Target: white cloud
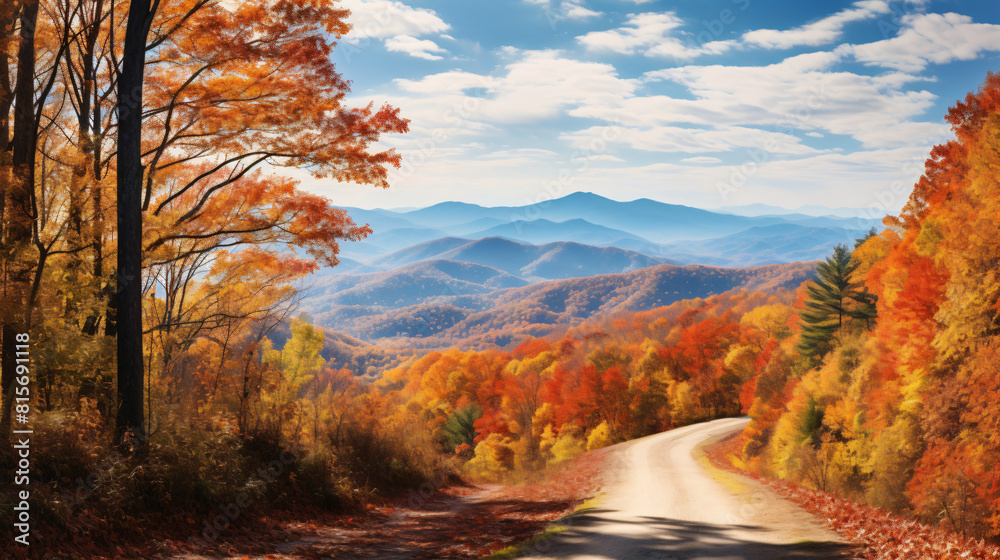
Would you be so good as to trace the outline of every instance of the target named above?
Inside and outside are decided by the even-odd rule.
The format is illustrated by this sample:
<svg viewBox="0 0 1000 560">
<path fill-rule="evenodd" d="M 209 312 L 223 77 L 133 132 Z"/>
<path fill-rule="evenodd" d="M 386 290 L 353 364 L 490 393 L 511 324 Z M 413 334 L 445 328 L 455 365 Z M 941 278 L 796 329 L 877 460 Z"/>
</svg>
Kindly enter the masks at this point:
<svg viewBox="0 0 1000 560">
<path fill-rule="evenodd" d="M 440 73 L 427 75 L 419 80 L 398 79 L 394 81 L 400 88 L 408 92 L 421 94 L 439 94 L 458 93 L 468 89 L 483 88 L 492 84 L 489 77 L 467 72 L 453 71 Z"/>
<path fill-rule="evenodd" d="M 926 91 L 909 91 L 903 88 L 926 79 L 900 73 L 870 76 L 832 70 L 839 57 L 830 53 L 811 53 L 789 58 L 777 64 L 757 67 L 721 66 L 685 66 L 654 71 L 645 75 L 651 89 L 657 80 L 665 80 L 684 86 L 694 98 L 682 99 L 662 95 L 622 98 L 612 105 L 594 105 L 578 107 L 570 113 L 575 116 L 604 119 L 630 126 L 674 126 L 681 124 L 717 127 L 738 125 L 770 128 L 785 131 L 820 132 L 851 136 L 868 148 L 885 147 L 902 143 L 924 145 L 929 133 L 936 134 L 931 127 L 915 127 L 910 132 L 919 133 L 912 136 L 890 133 L 903 124 L 923 115 L 933 104 L 937 97 Z"/>
<path fill-rule="evenodd" d="M 483 155 L 480 159 L 502 159 L 506 160 L 513 159 L 548 160 L 552 159 L 559 154 L 551 150 L 534 148 L 513 148 L 515 149 L 500 150 Z"/>
<path fill-rule="evenodd" d="M 521 52 L 518 48 L 509 45 L 505 45 L 500 47 L 496 52 L 501 56 L 509 58 L 517 55 Z"/>
<path fill-rule="evenodd" d="M 681 162 L 686 163 L 708 165 L 722 163 L 721 159 L 715 157 L 705 156 L 696 156 L 682 159 Z"/>
<path fill-rule="evenodd" d="M 950 125 L 944 123 L 928 122 L 901 122 L 892 126 L 866 131 L 863 137 L 866 146 L 877 146 L 883 148 L 892 148 L 916 145 L 929 145 L 942 143 L 953 136 Z"/>
<path fill-rule="evenodd" d="M 599 161 L 608 161 L 618 163 L 624 163 L 626 160 L 616 156 L 609 154 L 589 154 L 587 155 L 582 155 L 574 159 L 578 160 Z"/>
<path fill-rule="evenodd" d="M 672 126 L 655 126 L 651 127 L 592 127 L 584 130 L 561 134 L 560 139 L 567 141 L 575 148 L 586 149 L 591 146 L 595 138 L 603 138 L 610 144 L 623 144 L 633 149 L 651 152 L 684 153 L 702 153 L 727 152 L 740 148 L 752 148 L 765 149 L 772 154 L 791 155 L 802 155 L 815 154 L 820 152 L 800 143 L 800 139 L 792 135 L 753 128 L 734 126 L 726 126 L 715 128 L 684 128 Z"/>
<path fill-rule="evenodd" d="M 881 14 L 891 13 L 887 3 L 881 0 L 865 0 L 853 3 L 852 7 L 808 24 L 788 30 L 762 29 L 750 31 L 743 35 L 743 41 L 749 44 L 770 49 L 784 49 L 800 46 L 817 46 L 831 43 L 840 38 L 846 25 L 851 22 L 862 21 Z"/>
<path fill-rule="evenodd" d="M 399 36 L 408 36 L 417 37 L 422 35 L 443 34 L 452 27 L 440 18 L 433 10 L 422 8 L 415 8 L 394 0 L 341 0 L 340 6 L 351 11 L 348 21 L 353 27 L 352 31 L 347 35 L 346 40 L 371 39 L 386 39 Z"/>
<path fill-rule="evenodd" d="M 410 134 L 386 136 L 386 147 L 396 146 L 404 156 L 404 169 L 393 177 L 393 194 L 374 206 L 424 205 L 427 201 L 475 196 L 479 203 L 522 203 L 535 198 L 567 168 L 573 172 L 572 190 L 601 192 L 620 199 L 645 196 L 710 207 L 774 199 L 789 207 L 826 197 L 850 206 L 865 206 L 894 181 L 902 180 L 907 193 L 930 147 L 949 133 L 937 114 L 925 116 L 939 99 L 928 90 L 933 77 L 916 73 L 933 62 L 973 58 L 1000 47 L 1000 38 L 991 35 L 998 26 L 977 25 L 962 15 L 907 16 L 897 38 L 799 55 L 765 66 L 657 64 L 654 58 L 630 61 L 654 69 L 635 79 L 621 77 L 614 65 L 585 60 L 588 55 L 554 50 L 525 50 L 521 42 L 504 47 L 488 46 L 492 59 L 501 61 L 492 73 L 456 70 L 394 81 L 395 93 L 374 101 L 391 103 L 412 120 Z M 630 15 L 625 23 L 577 37 L 578 45 L 589 50 L 690 60 L 700 54 L 726 52 L 739 47 L 733 40 L 689 45 L 684 21 L 672 13 Z M 402 52 L 437 57 L 459 54 L 465 43 L 443 43 L 443 31 L 417 31 L 384 37 Z M 777 49 L 780 43 L 802 45 L 792 31 L 808 28 L 841 37 L 847 23 L 866 10 L 877 14 L 883 2 L 860 3 L 820 21 L 772 36 L 769 43 L 752 43 Z M 756 172 L 727 200 L 721 200 L 716 183 L 729 182 L 753 149 L 772 145 Z M 536 0 L 564 17 L 573 6 L 588 10 L 585 3 Z M 854 60 L 887 68 L 867 75 L 852 72 Z M 368 90 L 352 104 L 367 104 L 372 94 Z M 593 148 L 599 137 L 605 147 Z"/>
<path fill-rule="evenodd" d="M 673 183 L 692 180 L 688 203 L 722 204 L 714 185 L 740 166 L 725 165 L 714 156 L 724 152 L 749 161 L 749 149 L 765 148 L 767 162 L 755 176 L 752 202 L 771 195 L 787 200 L 796 187 L 811 188 L 817 193 L 835 193 L 838 181 L 859 189 L 901 175 L 892 158 L 877 164 L 879 154 L 922 154 L 946 132 L 944 124 L 916 122 L 937 99 L 931 93 L 911 87 L 926 78 L 895 72 L 872 77 L 835 70 L 842 57 L 833 53 L 808 53 L 763 67 L 683 66 L 650 72 L 641 80 L 621 78 L 612 65 L 575 60 L 562 51 L 510 51 L 510 60 L 491 75 L 459 71 L 440 72 L 415 80 L 395 80 L 398 93 L 385 99 L 412 120 L 410 133 L 390 140 L 414 167 L 394 178 L 393 185 L 408 193 L 418 185 L 434 193 L 446 183 L 454 199 L 463 187 L 485 192 L 497 187 L 507 203 L 515 196 L 530 197 L 561 165 L 580 169 L 577 159 L 560 165 L 560 154 L 496 146 L 499 141 L 518 147 L 528 138 L 536 148 L 546 148 L 542 123 L 566 116 L 594 119 L 607 123 L 557 135 L 564 144 L 552 150 L 583 150 L 587 169 L 574 176 L 573 189 L 598 191 L 618 171 L 640 197 L 661 186 L 666 172 Z M 854 137 L 864 148 L 855 154 L 837 154 L 812 148 L 802 141 L 808 136 L 832 134 Z M 655 154 L 677 154 L 678 162 L 653 174 L 650 168 L 630 166 L 632 150 Z M 683 87 L 687 93 L 679 98 L 655 93 L 664 80 Z M 473 154 L 458 148 L 472 141 L 486 143 Z M 877 166 L 870 179 L 858 180 L 867 165 Z M 793 180 L 794 173 L 809 175 L 809 187 Z M 498 174 L 503 180 L 484 179 L 488 174 Z M 677 192 L 678 201 L 689 195 Z M 604 147 L 594 148 L 597 138 Z"/>
<path fill-rule="evenodd" d="M 694 45 L 684 44 L 679 41 L 664 41 L 659 44 L 655 45 L 645 52 L 647 56 L 667 56 L 679 59 L 690 59 L 704 55 L 715 55 L 722 54 L 732 49 L 738 45 L 737 41 L 729 40 L 723 40 L 721 41 L 713 41 L 698 45 Z"/>
<path fill-rule="evenodd" d="M 495 118 L 501 120 L 555 117 L 560 108 L 581 104 L 606 103 L 634 93 L 636 86 L 634 81 L 620 79 L 614 67 L 607 64 L 579 61 L 566 58 L 559 51 L 539 51 L 529 53 L 520 61 L 506 66 L 507 75 L 499 80 L 493 108 Z"/>
<path fill-rule="evenodd" d="M 423 107 L 422 118 L 427 126 L 442 125 L 450 120 L 465 123 L 531 123 L 559 116 L 563 111 L 582 105 L 609 105 L 622 98 L 633 96 L 639 82 L 619 78 L 614 67 L 607 64 L 567 59 L 561 51 L 524 51 L 519 59 L 504 66 L 505 75 L 487 76 L 464 72 L 449 72 L 429 75 L 419 80 L 395 80 L 398 86 L 410 95 L 399 101 L 389 99 L 398 106 Z M 463 93 L 467 90 L 478 90 L 475 95 Z"/>
<path fill-rule="evenodd" d="M 958 60 L 974 60 L 983 52 L 1000 52 L 1000 25 L 974 23 L 970 17 L 954 13 L 940 14 L 915 14 L 904 16 L 903 27 L 896 37 L 866 44 L 841 46 L 840 53 L 851 53 L 859 62 L 910 72 L 922 71 L 929 63 L 943 64 Z"/>
<path fill-rule="evenodd" d="M 568 19 L 581 20 L 602 15 L 602 12 L 593 11 L 580 5 L 569 2 L 563 2 L 562 8 L 565 15 Z"/>
<path fill-rule="evenodd" d="M 385 45 L 388 51 L 408 53 L 411 56 L 428 60 L 441 60 L 443 57 L 436 53 L 447 53 L 447 50 L 441 47 L 431 40 L 422 40 L 410 36 L 403 35 L 390 38 L 385 40 Z"/>
<path fill-rule="evenodd" d="M 524 0 L 529 3 L 542 6 L 551 24 L 561 19 L 582 20 L 603 15 L 603 13 L 589 9 L 584 6 L 584 0 Z"/>
<path fill-rule="evenodd" d="M 651 13 L 633 14 L 629 16 L 625 26 L 611 30 L 590 32 L 576 38 L 584 47 L 592 51 L 608 51 L 624 54 L 644 53 L 648 56 L 667 56 L 679 59 L 690 59 L 707 54 L 721 54 L 736 46 L 736 41 L 713 41 L 700 45 L 692 39 L 686 43 L 673 33 L 685 24 L 674 12 Z"/>
<path fill-rule="evenodd" d="M 683 21 L 672 12 L 663 14 L 649 13 L 631 15 L 628 19 L 628 26 L 612 30 L 591 32 L 576 38 L 580 43 L 590 50 L 597 50 L 610 51 L 625 54 L 633 54 L 638 50 L 650 47 L 676 29 L 683 25 Z"/>
<path fill-rule="evenodd" d="M 818 200 L 836 200 L 838 205 L 870 208 L 874 218 L 880 218 L 887 212 L 895 212 L 904 204 L 914 182 L 922 172 L 929 146 L 914 146 L 896 149 L 863 151 L 846 154 L 825 152 L 814 156 L 784 160 L 772 159 L 748 169 L 743 162 L 734 165 L 669 163 L 610 168 L 591 167 L 574 182 L 574 189 L 611 194 L 615 198 L 626 200 L 657 193 L 666 201 L 708 208 L 732 205 L 780 201 L 780 206 L 793 207 L 814 203 Z M 665 178 L 669 178 L 669 193 L 663 192 Z"/>
</svg>

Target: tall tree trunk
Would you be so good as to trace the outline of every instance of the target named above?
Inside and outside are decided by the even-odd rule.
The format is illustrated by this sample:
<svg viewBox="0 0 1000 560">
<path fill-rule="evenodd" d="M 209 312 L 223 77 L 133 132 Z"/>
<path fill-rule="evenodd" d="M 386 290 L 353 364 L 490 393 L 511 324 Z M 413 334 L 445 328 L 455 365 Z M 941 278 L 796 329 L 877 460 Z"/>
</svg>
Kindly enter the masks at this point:
<svg viewBox="0 0 1000 560">
<path fill-rule="evenodd" d="M 93 235 L 94 259 L 93 265 L 94 277 L 101 283 L 104 276 L 104 257 L 103 246 L 104 224 L 103 199 L 103 189 L 100 183 L 102 179 L 101 162 L 101 143 L 99 139 L 103 133 L 102 126 L 101 107 L 98 96 L 97 87 L 93 91 L 93 115 L 92 136 L 94 140 L 92 146 L 94 191 L 92 199 L 94 216 Z"/>
<path fill-rule="evenodd" d="M 2 353 L 2 386 L 4 393 L 3 411 L 0 415 L 0 433 L 9 434 L 13 399 L 13 388 L 15 345 L 14 336 L 19 332 L 25 332 L 31 327 L 26 320 L 25 299 L 27 295 L 30 272 L 24 261 L 23 252 L 31 245 L 32 195 L 34 184 L 34 165 L 37 130 L 34 108 L 35 32 L 38 10 L 38 0 L 26 0 L 20 10 L 20 44 L 18 49 L 17 76 L 14 91 L 14 126 L 10 152 L 12 172 L 4 210 L 5 214 L 4 249 L 7 271 L 5 290 Z"/>
<path fill-rule="evenodd" d="M 118 87 L 117 216 L 118 229 L 117 350 L 117 381 L 118 407 L 116 417 L 116 438 L 120 444 L 131 434 L 140 443 L 144 440 L 143 425 L 143 394 L 144 380 L 143 361 L 141 271 L 142 249 L 142 232 L 141 197 L 143 170 L 141 162 L 142 92 L 146 43 L 151 15 L 149 0 L 134 0 L 130 3 L 122 59 L 122 71 L 119 77 Z"/>
<path fill-rule="evenodd" d="M 81 17 L 84 23 L 83 46 L 79 61 L 80 75 L 79 84 L 71 79 L 71 84 L 75 90 L 77 102 L 78 141 L 81 157 L 73 170 L 73 184 L 71 188 L 70 221 L 72 225 L 71 248 L 79 250 L 72 253 L 68 268 L 75 281 L 79 277 L 83 262 L 82 248 L 85 244 L 83 236 L 83 200 L 89 190 L 94 203 L 95 214 L 93 219 L 95 231 L 99 212 L 98 193 L 100 189 L 98 182 L 98 162 L 93 157 L 96 141 L 95 132 L 100 123 L 94 122 L 91 107 L 93 101 L 95 112 L 99 103 L 96 92 L 96 59 L 95 54 L 100 33 L 103 10 L 103 0 L 96 0 L 91 20 Z M 96 313 L 87 317 L 82 328 L 84 334 L 91 336 L 97 333 L 101 315 Z M 92 280 L 100 290 L 101 277 L 97 272 L 99 262 L 95 254 Z M 75 309 L 72 301 L 68 301 L 65 311 L 70 320 Z M 97 241 L 91 241 L 96 254 L 100 251 Z"/>
<path fill-rule="evenodd" d="M 93 319 L 87 334 L 95 335 L 99 332 L 102 313 L 104 322 L 104 336 L 113 336 L 114 320 L 112 306 L 116 287 L 106 280 L 104 266 L 104 186 L 102 182 L 101 155 L 102 115 L 98 87 L 93 87 L 93 121 L 91 135 L 94 140 L 92 153 L 93 185 L 92 203 L 94 217 L 92 231 L 93 259 L 93 276 L 98 287 L 98 296 L 100 300 L 106 302 L 103 313 L 98 312 Z M 94 373 L 94 385 L 99 389 L 97 400 L 100 412 L 109 418 L 110 404 L 107 397 L 109 392 L 106 388 L 105 370 L 99 366 Z"/>
<path fill-rule="evenodd" d="M 7 223 L 8 219 L 7 202 L 12 177 L 11 172 L 12 156 L 10 150 L 10 114 L 14 99 L 10 79 L 7 44 L 12 38 L 13 26 L 17 11 L 14 3 L 0 7 L 0 355 L 0 407 L 6 408 L 8 391 L 13 385 L 15 363 L 14 358 L 15 332 L 13 310 L 13 295 L 9 276 L 11 261 L 7 243 Z"/>
</svg>

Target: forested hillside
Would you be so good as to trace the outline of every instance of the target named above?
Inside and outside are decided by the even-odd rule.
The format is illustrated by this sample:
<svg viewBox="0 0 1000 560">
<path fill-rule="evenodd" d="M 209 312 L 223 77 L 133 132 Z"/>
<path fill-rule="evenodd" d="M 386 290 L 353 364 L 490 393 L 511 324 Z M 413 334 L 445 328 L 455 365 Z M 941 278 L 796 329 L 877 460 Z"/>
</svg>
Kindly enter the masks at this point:
<svg viewBox="0 0 1000 560">
<path fill-rule="evenodd" d="M 434 348 L 456 345 L 464 347 L 508 346 L 525 338 L 557 333 L 588 318 L 622 312 L 645 311 L 687 299 L 702 298 L 739 288 L 757 291 L 796 287 L 813 274 L 811 262 L 746 268 L 659 265 L 625 273 L 546 281 L 518 287 L 519 279 L 493 267 L 448 260 L 426 260 L 383 273 L 318 277 L 302 299 L 302 309 L 312 314 L 317 324 L 380 344 Z"/>
<path fill-rule="evenodd" d="M 333 479 L 318 455 L 296 450 L 281 428 L 302 413 L 283 408 L 315 375 L 332 380 L 340 370 L 312 371 L 315 356 L 287 349 L 282 360 L 267 353 L 268 334 L 292 314 L 299 298 L 293 284 L 322 266 L 336 266 L 340 242 L 360 239 L 372 231 L 323 198 L 275 171 L 292 166 L 325 178 L 386 187 L 388 169 L 400 164 L 398 152 L 374 146 L 385 135 L 407 132 L 409 121 L 390 105 L 346 104 L 349 85 L 329 58 L 334 45 L 349 29 L 346 11 L 329 2 L 287 0 L 274 10 L 252 2 L 98 2 L 0 2 L 0 323 L 2 384 L 0 513 L 3 557 L 51 557 L 71 542 L 108 549 L 118 539 L 142 539 L 146 530 L 192 531 L 182 515 L 200 515 L 241 495 L 263 504 L 322 495 L 288 484 L 258 485 L 250 477 L 258 469 L 284 457 L 283 469 L 331 488 Z M 289 377 L 262 370 L 268 359 L 288 366 Z M 11 446 L 15 429 L 31 448 L 19 453 Z M 25 542 L 14 544 L 15 519 Z"/>
<path fill-rule="evenodd" d="M 418 244 L 370 261 L 370 265 L 390 268 L 430 259 L 442 259 L 474 263 L 494 267 L 529 281 L 590 276 L 601 274 L 626 272 L 660 264 L 679 264 L 617 247 L 602 247 L 573 242 L 557 242 L 534 245 L 499 237 L 487 237 L 480 239 L 445 238 Z"/>
<path fill-rule="evenodd" d="M 900 216 L 887 218 L 888 231 L 832 255 L 822 269 L 817 283 L 799 293 L 800 332 L 774 349 L 770 363 L 752 383 L 756 384 L 743 454 L 750 467 L 923 519 L 975 537 L 1000 537 L 1000 400 L 1000 177 L 1000 74 L 990 74 L 980 89 L 955 105 L 946 115 L 956 139 L 935 147 Z"/>
<path fill-rule="evenodd" d="M 410 422 L 426 427 L 443 448 L 456 454 L 463 470 L 480 478 L 522 477 L 590 450 L 701 420 L 740 414 L 748 397 L 747 383 L 762 373 L 774 348 L 790 334 L 789 319 L 794 317 L 793 292 L 779 289 L 775 294 L 734 292 L 705 299 L 688 300 L 645 312 L 618 314 L 612 318 L 584 322 L 557 339 L 529 338 L 510 352 L 449 350 L 429 353 L 385 373 L 376 386 L 397 405 L 396 414 L 414 415 Z"/>
</svg>

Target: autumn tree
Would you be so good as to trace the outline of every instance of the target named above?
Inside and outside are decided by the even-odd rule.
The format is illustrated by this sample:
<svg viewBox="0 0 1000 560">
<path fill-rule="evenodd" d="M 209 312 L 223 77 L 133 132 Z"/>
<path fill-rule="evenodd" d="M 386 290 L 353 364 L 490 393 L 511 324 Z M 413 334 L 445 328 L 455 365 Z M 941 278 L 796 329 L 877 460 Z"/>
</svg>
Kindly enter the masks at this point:
<svg viewBox="0 0 1000 560">
<path fill-rule="evenodd" d="M 31 230 L 34 205 L 34 172 L 38 126 L 36 114 L 35 79 L 36 69 L 36 33 L 40 0 L 26 0 L 18 3 L 8 3 L 4 8 L 2 23 L 5 34 L 16 27 L 19 31 L 16 65 L 16 80 L 11 91 L 9 83 L 7 53 L 5 47 L 3 60 L 5 83 L 4 105 L 8 111 L 13 101 L 13 136 L 8 136 L 8 112 L 4 112 L 3 163 L 10 166 L 0 170 L 4 176 L 1 201 L 4 276 L 3 291 L 2 360 L 4 401 L 0 429 L 8 433 L 13 397 L 15 336 L 30 329 L 30 295 L 31 269 L 26 255 L 32 240 Z M 7 46 L 7 34 L 3 46 Z"/>
<path fill-rule="evenodd" d="M 358 239 L 370 230 L 354 226 L 349 217 L 324 200 L 298 191 L 293 181 L 257 172 L 263 165 L 308 168 L 317 176 L 386 187 L 386 166 L 399 164 L 399 156 L 391 151 L 369 153 L 366 148 L 383 133 L 406 131 L 407 124 L 391 107 L 351 109 L 341 105 L 348 87 L 329 61 L 334 42 L 349 29 L 343 21 L 347 12 L 327 3 L 286 0 L 265 10 L 253 4 L 225 5 L 200 0 L 167 5 L 135 3 L 131 5 L 118 87 L 119 121 L 118 201 L 121 221 L 119 234 L 120 320 L 134 323 L 133 308 L 141 304 L 141 266 L 165 266 L 191 255 L 249 244 L 297 245 L 322 264 L 336 265 L 337 239 Z M 130 405 L 121 409 L 123 427 L 136 420 L 135 385 L 142 386 L 141 343 L 130 323 L 128 340 L 119 337 L 122 395 Z M 144 220 L 145 237 L 136 236 Z M 136 284 L 124 282 L 131 275 Z"/>
<path fill-rule="evenodd" d="M 998 472 L 996 467 L 1000 454 L 1000 446 L 994 436 L 997 428 L 998 350 L 1000 335 L 1000 288 L 996 264 L 1000 255 L 996 241 L 1000 228 L 996 219 L 1000 189 L 997 170 L 1000 165 L 1000 74 L 990 73 L 983 85 L 949 110 L 947 118 L 957 137 L 928 162 L 928 179 L 913 194 L 929 198 L 918 225 L 911 227 L 913 243 L 910 249 L 929 261 L 939 273 L 940 289 L 931 292 L 937 305 L 933 335 L 926 358 L 933 375 L 928 378 L 920 424 L 927 448 L 917 463 L 908 489 L 918 512 L 928 519 L 943 520 L 960 532 L 981 537 L 1000 535 Z M 947 199 L 940 199 L 936 192 L 948 191 Z"/>
<path fill-rule="evenodd" d="M 922 519 L 970 536 L 995 538 L 1000 534 L 998 478 L 1000 447 L 997 442 L 998 341 L 1000 337 L 1000 283 L 997 276 L 1000 185 L 1000 75 L 989 73 L 983 85 L 949 110 L 946 118 L 956 137 L 932 149 L 922 174 L 900 214 L 884 220 L 889 229 L 861 240 L 851 256 L 842 248 L 823 265 L 818 282 L 810 287 L 801 319 L 800 351 L 814 359 L 805 372 L 756 381 L 745 453 L 763 470 L 839 491 L 890 510 L 914 513 Z M 873 306 L 878 310 L 879 323 L 854 330 L 853 336 L 839 336 L 842 329 L 871 319 Z M 850 297 L 862 280 L 871 298 Z M 829 354 L 818 364 L 818 349 Z M 772 358 L 766 372 L 779 362 Z"/>
<path fill-rule="evenodd" d="M 152 4 L 147 0 L 131 0 L 129 6 L 117 92 L 118 131 L 117 176 L 117 323 L 119 327 L 117 342 L 117 394 L 116 439 L 120 442 L 133 435 L 142 440 L 144 378 L 142 323 L 142 232 L 141 191 L 144 169 L 141 161 L 142 149 L 142 129 L 143 87 L 148 34 L 160 2 Z"/>
</svg>

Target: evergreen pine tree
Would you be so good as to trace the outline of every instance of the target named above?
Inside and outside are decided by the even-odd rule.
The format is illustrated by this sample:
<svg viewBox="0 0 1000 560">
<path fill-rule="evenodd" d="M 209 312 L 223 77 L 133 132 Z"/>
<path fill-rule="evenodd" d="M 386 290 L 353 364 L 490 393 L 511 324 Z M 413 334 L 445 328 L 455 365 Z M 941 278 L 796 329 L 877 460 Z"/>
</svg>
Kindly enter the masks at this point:
<svg viewBox="0 0 1000 560">
<path fill-rule="evenodd" d="M 447 418 L 443 431 L 451 450 L 464 443 L 474 448 L 475 444 L 474 440 L 476 433 L 474 422 L 483 416 L 483 409 L 473 404 L 457 410 Z"/>
<path fill-rule="evenodd" d="M 832 349 L 836 336 L 844 326 L 847 319 L 864 320 L 868 329 L 875 317 L 875 307 L 876 297 L 851 279 L 859 263 L 851 259 L 851 253 L 846 245 L 841 244 L 836 246 L 832 255 L 817 266 L 817 277 L 807 288 L 807 297 L 804 310 L 800 314 L 803 327 L 798 348 L 802 355 L 815 362 L 819 360 Z"/>
<path fill-rule="evenodd" d="M 875 227 L 873 227 L 862 237 L 857 239 L 855 242 L 854 248 L 857 249 L 870 239 L 878 235 L 878 233 Z"/>
<path fill-rule="evenodd" d="M 870 331 L 877 316 L 877 310 L 876 305 L 878 297 L 874 294 L 870 293 L 867 288 L 862 285 L 859 289 L 855 289 L 851 297 L 856 303 L 848 312 L 852 318 L 865 321 L 865 329 Z M 860 247 L 871 238 L 878 235 L 876 228 L 872 227 L 865 236 L 856 240 L 855 245 L 855 249 Z"/>
</svg>

